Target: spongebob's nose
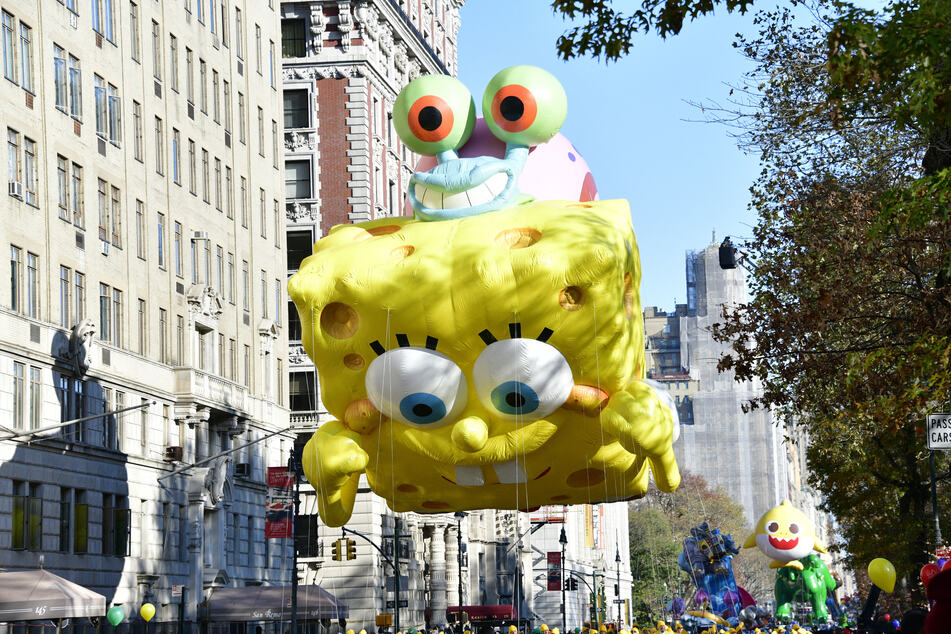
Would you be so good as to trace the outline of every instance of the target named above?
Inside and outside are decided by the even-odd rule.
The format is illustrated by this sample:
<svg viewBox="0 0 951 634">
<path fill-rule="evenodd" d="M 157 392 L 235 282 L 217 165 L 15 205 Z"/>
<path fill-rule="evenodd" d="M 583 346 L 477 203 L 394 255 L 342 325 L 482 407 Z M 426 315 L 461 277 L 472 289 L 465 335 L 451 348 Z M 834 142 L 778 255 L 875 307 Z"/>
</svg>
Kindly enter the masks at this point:
<svg viewBox="0 0 951 634">
<path fill-rule="evenodd" d="M 455 423 L 451 435 L 452 440 L 456 446 L 466 452 L 476 452 L 485 447 L 488 439 L 488 428 L 484 420 L 476 416 L 468 416 Z"/>
</svg>

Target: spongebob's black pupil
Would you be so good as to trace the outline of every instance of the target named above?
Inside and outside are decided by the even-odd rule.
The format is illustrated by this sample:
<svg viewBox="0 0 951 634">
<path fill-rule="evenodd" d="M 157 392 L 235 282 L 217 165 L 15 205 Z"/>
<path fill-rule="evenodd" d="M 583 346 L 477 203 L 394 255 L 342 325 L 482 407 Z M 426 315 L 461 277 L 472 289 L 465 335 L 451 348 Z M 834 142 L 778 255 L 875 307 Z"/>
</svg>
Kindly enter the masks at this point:
<svg viewBox="0 0 951 634">
<path fill-rule="evenodd" d="M 419 125 L 424 129 L 428 131 L 433 131 L 439 128 L 442 123 L 442 115 L 438 109 L 433 106 L 426 106 L 419 111 L 418 118 Z"/>
<path fill-rule="evenodd" d="M 524 406 L 526 402 L 526 400 L 524 396 L 518 392 L 510 392 L 505 396 L 506 403 L 510 406 L 514 408 L 520 408 Z"/>
<path fill-rule="evenodd" d="M 504 98 L 500 105 L 500 112 L 503 118 L 509 121 L 517 121 L 524 115 L 524 105 L 521 99 L 511 95 Z"/>
<path fill-rule="evenodd" d="M 415 415 L 422 418 L 430 416 L 432 413 L 432 408 L 428 405 L 420 403 L 413 406 L 412 410 Z"/>
</svg>

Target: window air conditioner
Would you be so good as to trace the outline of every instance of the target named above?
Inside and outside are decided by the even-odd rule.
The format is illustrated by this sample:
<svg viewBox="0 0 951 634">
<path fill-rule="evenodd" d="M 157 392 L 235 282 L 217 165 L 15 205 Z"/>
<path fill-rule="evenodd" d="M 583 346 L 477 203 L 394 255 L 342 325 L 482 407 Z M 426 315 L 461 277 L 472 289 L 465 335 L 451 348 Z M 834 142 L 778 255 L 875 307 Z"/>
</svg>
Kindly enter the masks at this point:
<svg viewBox="0 0 951 634">
<path fill-rule="evenodd" d="M 23 198 L 23 183 L 19 181 L 9 181 L 9 194 L 14 197 L 21 199 Z"/>
<path fill-rule="evenodd" d="M 167 446 L 165 452 L 165 460 L 171 462 L 181 462 L 183 458 L 183 448 L 180 446 Z"/>
<path fill-rule="evenodd" d="M 250 463 L 235 463 L 235 477 L 250 477 L 251 473 L 251 467 Z"/>
</svg>

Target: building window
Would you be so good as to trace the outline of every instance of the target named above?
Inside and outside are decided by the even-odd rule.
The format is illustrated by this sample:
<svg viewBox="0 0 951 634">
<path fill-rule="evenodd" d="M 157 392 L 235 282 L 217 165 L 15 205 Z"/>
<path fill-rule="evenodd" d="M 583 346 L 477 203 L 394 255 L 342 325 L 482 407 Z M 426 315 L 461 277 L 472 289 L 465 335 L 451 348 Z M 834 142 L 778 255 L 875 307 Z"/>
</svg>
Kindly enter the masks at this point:
<svg viewBox="0 0 951 634">
<path fill-rule="evenodd" d="M 121 141 L 121 104 L 118 92 L 118 88 L 109 83 L 108 88 L 108 138 L 113 144 L 118 145 Z"/>
<path fill-rule="evenodd" d="M 38 319 L 40 311 L 40 290 L 39 286 L 40 282 L 38 261 L 40 257 L 35 254 L 27 252 L 26 283 L 26 316 L 33 318 Z"/>
<path fill-rule="evenodd" d="M 71 298 L 72 280 L 71 269 L 65 266 L 60 266 L 60 325 L 64 328 L 70 328 L 72 324 Z"/>
<path fill-rule="evenodd" d="M 176 358 L 175 360 L 178 365 L 184 365 L 185 357 L 185 332 L 184 319 L 182 315 L 176 315 Z"/>
<path fill-rule="evenodd" d="M 155 132 L 155 152 L 156 172 L 161 175 L 164 175 L 165 165 L 163 122 L 161 118 L 156 116 L 154 124 Z"/>
<path fill-rule="evenodd" d="M 285 191 L 287 199 L 307 199 L 311 198 L 311 168 L 309 160 L 285 161 Z"/>
<path fill-rule="evenodd" d="M 210 177 L 209 154 L 207 150 L 202 149 L 202 198 L 205 203 L 210 203 Z"/>
<path fill-rule="evenodd" d="M 123 308 L 122 291 L 115 289 L 112 290 L 113 312 L 113 331 L 112 342 L 117 346 L 122 346 L 122 339 L 121 335 L 122 331 L 123 315 Z"/>
<path fill-rule="evenodd" d="M 175 273 L 179 278 L 183 277 L 183 233 L 181 223 L 176 221 L 174 224 L 174 238 L 173 249 L 174 267 Z"/>
<path fill-rule="evenodd" d="M 96 132 L 100 137 L 106 138 L 108 134 L 107 125 L 107 106 L 105 82 L 103 78 L 98 75 L 94 74 L 94 93 L 95 115 Z"/>
<path fill-rule="evenodd" d="M 178 129 L 173 128 L 172 146 L 173 180 L 176 184 L 181 185 L 180 164 L 180 133 Z"/>
<path fill-rule="evenodd" d="M 193 53 L 191 49 L 186 47 L 185 51 L 186 67 L 186 98 L 189 103 L 194 103 L 194 80 L 193 57 Z"/>
<path fill-rule="evenodd" d="M 133 100 L 133 116 L 134 138 L 133 148 L 134 152 L 134 158 L 139 161 L 143 161 L 143 134 L 142 111 L 142 107 L 140 103 Z"/>
<path fill-rule="evenodd" d="M 240 92 L 238 92 L 239 126 L 239 141 L 242 143 L 246 143 L 246 116 L 244 95 Z"/>
<path fill-rule="evenodd" d="M 103 520 L 103 554 L 118 557 L 128 557 L 131 538 L 131 511 L 127 508 L 122 508 L 128 504 L 123 496 L 105 495 L 104 499 Z"/>
<path fill-rule="evenodd" d="M 275 247 L 280 247 L 283 233 L 281 224 L 284 214 L 282 213 L 278 199 L 272 199 L 273 206 L 274 230 L 275 238 Z"/>
<path fill-rule="evenodd" d="M 68 70 L 69 78 L 69 90 L 70 114 L 77 119 L 81 118 L 82 114 L 81 75 L 80 60 L 69 54 L 69 66 Z"/>
<path fill-rule="evenodd" d="M 88 507 L 85 492 L 76 490 L 75 493 L 73 512 L 73 551 L 78 554 L 84 554 L 88 552 Z"/>
<path fill-rule="evenodd" d="M 272 165 L 276 170 L 279 166 L 278 159 L 279 161 L 278 128 L 276 120 L 272 120 Z"/>
<path fill-rule="evenodd" d="M 259 192 L 259 215 L 260 233 L 262 238 L 266 238 L 267 218 L 266 193 L 264 189 L 260 187 Z"/>
<path fill-rule="evenodd" d="M 80 228 L 84 227 L 84 206 L 83 183 L 83 168 L 74 162 L 72 165 L 72 205 L 71 209 L 73 216 L 73 221 L 74 225 Z"/>
<path fill-rule="evenodd" d="M 259 156 L 265 156 L 264 149 L 264 124 L 263 107 L 257 107 L 258 138 L 259 148 Z"/>
<path fill-rule="evenodd" d="M 164 239 L 165 237 L 165 214 L 157 211 L 157 258 L 159 266 L 163 268 L 165 267 L 165 243 Z"/>
<path fill-rule="evenodd" d="M 162 53 L 161 30 L 159 23 L 152 19 L 152 37 L 153 59 L 153 75 L 156 80 L 161 81 L 162 79 Z"/>
<path fill-rule="evenodd" d="M 232 171 L 229 166 L 225 166 L 225 206 L 227 218 L 232 220 L 234 217 L 233 204 L 233 180 Z"/>
<path fill-rule="evenodd" d="M 277 326 L 281 326 L 281 308 L 283 299 L 282 298 L 282 284 L 280 279 L 274 279 L 274 320 Z"/>
<path fill-rule="evenodd" d="M 139 62 L 141 53 L 140 47 L 139 24 L 140 19 L 139 10 L 139 5 L 135 2 L 130 2 L 130 43 L 131 57 L 134 61 Z"/>
<path fill-rule="evenodd" d="M 137 325 L 138 341 L 137 352 L 143 355 L 147 353 L 147 322 L 146 301 L 140 298 L 137 302 Z"/>
<path fill-rule="evenodd" d="M 177 92 L 179 88 L 178 81 L 178 70 L 179 66 L 178 59 L 178 44 L 176 36 L 169 34 L 170 72 L 170 83 L 171 89 Z"/>
<path fill-rule="evenodd" d="M 231 129 L 231 121 L 232 117 L 231 102 L 230 85 L 227 80 L 223 80 L 223 86 L 224 122 L 224 128 L 226 132 L 230 133 Z"/>
<path fill-rule="evenodd" d="M 196 153 L 196 147 L 195 142 L 191 139 L 188 140 L 189 162 L 189 175 L 190 177 L 189 190 L 192 195 L 197 195 L 197 176 Z"/>
<path fill-rule="evenodd" d="M 262 31 L 260 25 L 255 24 L 255 28 L 256 72 L 260 75 L 262 75 Z"/>
<path fill-rule="evenodd" d="M 104 242 L 109 240 L 109 234 L 111 226 L 111 222 L 109 216 L 108 191 L 108 185 L 103 179 L 97 179 L 98 184 L 97 193 L 99 224 L 99 239 Z"/>
<path fill-rule="evenodd" d="M 242 227 L 247 228 L 248 226 L 248 197 L 247 180 L 243 175 L 240 180 L 240 191 L 241 213 L 241 221 Z"/>
<path fill-rule="evenodd" d="M 100 340 L 107 342 L 111 342 L 112 332 L 113 328 L 112 323 L 112 316 L 110 286 L 100 283 L 99 287 L 100 321 Z"/>
<path fill-rule="evenodd" d="M 8 177 L 10 182 L 18 182 L 22 183 L 21 177 L 20 156 L 19 147 L 20 149 L 20 136 L 18 132 L 8 127 Z"/>
<path fill-rule="evenodd" d="M 316 408 L 316 378 L 314 372 L 310 371 L 305 371 L 301 372 L 289 372 L 289 407 L 291 411 L 314 411 Z"/>
<path fill-rule="evenodd" d="M 229 48 L 228 17 L 228 9 L 226 0 L 221 0 L 220 9 L 220 21 L 221 19 L 220 29 L 221 43 L 225 48 Z"/>
<path fill-rule="evenodd" d="M 64 49 L 54 43 L 53 45 L 54 53 L 54 85 L 55 107 L 65 112 L 68 107 L 67 101 L 68 99 L 66 53 Z"/>
<path fill-rule="evenodd" d="M 281 20 L 282 34 L 282 57 L 286 58 L 305 57 L 306 38 L 305 33 L 305 20 L 301 18 L 286 18 Z"/>
<path fill-rule="evenodd" d="M 61 489 L 61 494 L 59 520 L 59 551 L 64 552 L 70 552 L 70 547 L 71 528 L 70 523 L 72 512 L 72 490 L 65 487 Z"/>
<path fill-rule="evenodd" d="M 41 484 L 14 481 L 14 486 L 11 549 L 38 551 L 42 549 L 42 505 Z"/>
<path fill-rule="evenodd" d="M 13 429 L 24 429 L 25 407 L 25 384 L 24 386 L 25 364 L 18 362 L 13 362 Z"/>
<path fill-rule="evenodd" d="M 301 323 L 299 314 L 293 302 L 289 300 L 288 305 L 288 341 L 300 341 L 302 336 L 301 333 Z"/>
<path fill-rule="evenodd" d="M 2 35 L 3 57 L 4 76 L 9 80 L 15 83 L 17 82 L 16 69 L 14 27 L 14 16 L 6 11 L 2 11 Z"/>
<path fill-rule="evenodd" d="M 34 206 L 38 206 L 38 178 L 36 148 L 36 142 L 24 136 L 24 179 L 25 199 L 27 203 Z"/>
<path fill-rule="evenodd" d="M 23 295 L 23 265 L 22 252 L 21 248 L 11 245 L 10 250 L 10 276 L 11 286 L 10 307 L 12 311 L 22 313 L 24 312 Z"/>
<path fill-rule="evenodd" d="M 220 245 L 216 245 L 216 281 L 217 283 L 216 288 L 220 295 L 224 296 L 224 254 L 223 249 Z"/>
<path fill-rule="evenodd" d="M 85 277 L 83 273 L 75 272 L 74 277 L 74 302 L 76 307 L 75 322 L 76 323 L 80 322 L 85 316 Z"/>
<path fill-rule="evenodd" d="M 275 44 L 273 40 L 269 40 L 269 82 L 272 89 L 276 89 L 276 59 Z"/>
<path fill-rule="evenodd" d="M 212 109 L 213 119 L 217 124 L 220 120 L 220 79 L 217 70 L 212 70 Z"/>
<path fill-rule="evenodd" d="M 36 367 L 30 366 L 30 384 L 29 388 L 30 406 L 30 429 L 38 429 L 41 425 L 41 400 L 42 380 L 41 369 Z"/>
<path fill-rule="evenodd" d="M 159 361 L 162 363 L 168 363 L 168 321 L 167 310 L 163 308 L 159 308 Z"/>
<path fill-rule="evenodd" d="M 61 155 L 57 155 L 57 201 L 59 218 L 68 221 L 70 220 L 69 205 L 69 161 Z"/>
<path fill-rule="evenodd" d="M 205 61 L 199 58 L 199 83 L 200 105 L 201 112 L 207 114 L 207 105 L 208 101 L 207 94 L 207 66 Z"/>
<path fill-rule="evenodd" d="M 21 63 L 21 84 L 24 89 L 33 93 L 33 75 L 32 28 L 20 22 L 20 41 Z"/>
<path fill-rule="evenodd" d="M 243 31 L 242 14 L 240 8 L 235 7 L 235 35 L 234 39 L 235 45 L 235 51 L 236 57 L 240 60 L 244 60 L 244 46 Z"/>
<path fill-rule="evenodd" d="M 135 200 L 136 218 L 136 253 L 138 258 L 145 260 L 147 251 L 146 241 L 146 227 L 144 203 L 140 200 Z"/>
<path fill-rule="evenodd" d="M 260 272 L 260 286 L 261 308 L 261 318 L 268 318 L 267 301 L 267 277 L 266 272 L 263 268 Z"/>
<path fill-rule="evenodd" d="M 242 306 L 245 311 L 249 310 L 249 292 L 250 288 L 249 269 L 249 265 L 248 261 L 244 260 L 242 262 Z"/>
<path fill-rule="evenodd" d="M 287 242 L 286 246 L 287 256 L 287 267 L 289 271 L 295 271 L 299 269 L 302 262 L 305 258 L 311 255 L 313 244 L 313 233 L 309 230 L 303 231 L 289 231 L 287 234 Z"/>
<path fill-rule="evenodd" d="M 309 114 L 309 97 L 307 89 L 297 89 L 293 90 L 285 90 L 283 94 L 284 112 L 284 129 L 301 128 L 306 128 L 310 127 Z"/>
<path fill-rule="evenodd" d="M 228 251 L 227 258 L 227 296 L 230 303 L 234 304 L 235 271 L 234 258 L 234 254 Z"/>
<path fill-rule="evenodd" d="M 245 344 L 243 348 L 244 382 L 245 387 L 250 389 L 251 385 L 251 350 L 249 345 Z"/>
</svg>

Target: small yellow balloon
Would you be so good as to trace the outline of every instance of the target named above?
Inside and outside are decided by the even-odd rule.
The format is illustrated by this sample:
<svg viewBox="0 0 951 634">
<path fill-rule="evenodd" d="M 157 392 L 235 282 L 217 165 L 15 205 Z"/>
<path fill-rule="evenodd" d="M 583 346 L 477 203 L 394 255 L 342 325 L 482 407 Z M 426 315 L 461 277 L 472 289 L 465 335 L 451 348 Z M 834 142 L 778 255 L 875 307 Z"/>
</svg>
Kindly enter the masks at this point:
<svg viewBox="0 0 951 634">
<path fill-rule="evenodd" d="M 868 573 L 871 580 L 876 586 L 887 593 L 892 593 L 894 589 L 896 578 L 896 572 L 892 563 L 886 559 L 882 558 L 876 558 L 869 563 L 868 568 Z"/>
<path fill-rule="evenodd" d="M 154 616 L 156 612 L 155 606 L 151 603 L 146 603 L 141 606 L 140 611 L 140 616 L 147 622 L 151 620 Z"/>
</svg>

